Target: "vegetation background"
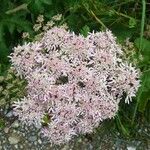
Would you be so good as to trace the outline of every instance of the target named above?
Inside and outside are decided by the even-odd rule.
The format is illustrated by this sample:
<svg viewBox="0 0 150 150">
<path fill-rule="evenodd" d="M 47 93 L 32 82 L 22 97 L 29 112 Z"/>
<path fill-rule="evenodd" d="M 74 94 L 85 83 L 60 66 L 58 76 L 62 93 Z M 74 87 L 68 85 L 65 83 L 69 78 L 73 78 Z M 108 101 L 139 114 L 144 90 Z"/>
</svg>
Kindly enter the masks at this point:
<svg viewBox="0 0 150 150">
<path fill-rule="evenodd" d="M 134 98 L 130 105 L 122 103 L 120 104 L 120 108 L 118 113 L 114 120 L 106 120 L 102 126 L 93 133 L 95 135 L 87 135 L 87 139 L 97 138 L 97 135 L 103 135 L 110 131 L 113 137 L 128 140 L 139 139 L 147 143 L 150 136 L 149 132 L 142 129 L 149 129 L 150 115 L 150 44 L 150 2 L 145 0 L 0 0 L 0 107 L 2 108 L 7 106 L 11 106 L 11 102 L 22 95 L 22 88 L 24 88 L 24 82 L 12 75 L 9 66 L 10 66 L 8 56 L 12 52 L 12 48 L 22 41 L 21 37 L 23 32 L 28 32 L 32 35 L 34 35 L 34 31 L 32 28 L 35 23 L 37 16 L 40 14 L 44 15 L 46 20 L 50 20 L 53 15 L 62 14 L 64 20 L 68 25 L 71 30 L 86 36 L 88 32 L 93 30 L 97 31 L 104 30 L 107 28 L 111 30 L 115 35 L 119 43 L 123 45 L 126 57 L 140 68 L 141 72 L 141 86 L 137 94 L 136 98 Z M 0 116 L 0 127 L 5 127 L 5 118 Z M 129 41 L 125 40 L 129 38 Z"/>
</svg>

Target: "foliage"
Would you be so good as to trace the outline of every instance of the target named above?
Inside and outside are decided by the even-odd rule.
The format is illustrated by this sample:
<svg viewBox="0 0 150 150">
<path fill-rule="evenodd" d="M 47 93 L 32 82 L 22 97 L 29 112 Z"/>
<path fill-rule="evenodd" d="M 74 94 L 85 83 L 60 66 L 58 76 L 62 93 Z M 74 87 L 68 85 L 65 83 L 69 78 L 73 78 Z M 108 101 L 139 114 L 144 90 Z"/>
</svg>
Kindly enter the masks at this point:
<svg viewBox="0 0 150 150">
<path fill-rule="evenodd" d="M 17 3 L 13 2 L 14 1 L 2 0 L 1 3 L 3 5 L 0 5 L 0 40 L 0 63 L 7 63 L 8 61 L 7 56 L 9 53 L 11 48 L 12 48 L 16 41 L 19 41 L 19 38 L 16 36 L 19 36 L 22 31 L 26 31 L 31 32 L 32 30 L 30 21 L 27 20 L 27 15 L 30 13 L 27 11 L 22 11 L 22 10 L 15 12 L 9 10 L 17 7 Z M 17 8 L 16 9 L 17 11 Z"/>
<path fill-rule="evenodd" d="M 1 0 L 1 4 L 0 9 L 1 9 L 0 16 L 0 63 L 8 62 L 7 56 L 16 43 L 21 42 L 17 36 L 21 37 L 22 32 L 28 32 L 33 33 L 32 26 L 35 22 L 35 18 L 40 14 L 43 14 L 48 20 L 54 15 L 59 13 L 64 15 L 65 19 L 69 26 L 69 28 L 76 32 L 83 32 L 83 30 L 96 30 L 103 29 L 106 27 L 110 29 L 117 35 L 118 39 L 122 41 L 127 37 L 132 37 L 139 33 L 141 17 L 141 11 L 142 7 L 140 2 L 135 0 L 127 0 L 123 2 L 121 0 L 115 1 L 117 0 L 110 0 L 112 1 L 105 0 L 101 1 L 97 0 L 92 1 L 90 0 L 79 0 L 81 1 L 73 0 L 64 0 L 66 1 L 58 0 L 20 0 L 22 1 L 14 0 Z"/>
<path fill-rule="evenodd" d="M 19 98 L 22 98 L 20 97 L 24 96 L 25 92 L 25 85 L 26 85 L 24 80 L 22 80 L 18 77 L 17 77 L 12 69 L 9 69 L 5 71 L 5 74 L 3 71 L 3 75 L 1 71 L 0 79 L 0 108 L 2 108 L 6 106 L 6 105 L 10 105 L 11 104 Z"/>
<path fill-rule="evenodd" d="M 5 127 L 5 123 L 4 119 L 0 118 L 0 129 Z"/>
</svg>

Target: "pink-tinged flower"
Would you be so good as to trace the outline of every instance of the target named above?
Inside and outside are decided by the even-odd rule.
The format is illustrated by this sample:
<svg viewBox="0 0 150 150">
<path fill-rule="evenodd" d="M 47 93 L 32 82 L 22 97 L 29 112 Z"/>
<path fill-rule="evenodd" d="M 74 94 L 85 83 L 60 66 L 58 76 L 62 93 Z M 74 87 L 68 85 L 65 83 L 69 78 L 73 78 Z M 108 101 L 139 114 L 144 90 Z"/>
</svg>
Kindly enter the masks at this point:
<svg viewBox="0 0 150 150">
<path fill-rule="evenodd" d="M 50 141 L 55 144 L 60 144 L 65 143 L 72 139 L 76 135 L 90 133 L 104 120 L 108 118 L 113 118 L 118 110 L 118 105 L 124 93 L 126 93 L 125 102 L 129 103 L 135 95 L 140 85 L 138 78 L 139 78 L 139 71 L 134 67 L 121 59 L 123 53 L 118 44 L 116 44 L 115 38 L 110 31 L 103 32 L 91 33 L 86 37 L 79 35 L 58 27 L 54 27 L 44 33 L 42 39 L 36 42 L 26 43 L 23 45 L 14 48 L 14 52 L 10 56 L 13 68 L 15 68 L 18 74 L 19 75 L 27 80 L 27 95 L 19 101 L 14 103 L 14 110 L 16 115 L 18 115 L 20 120 L 27 124 L 41 125 L 45 116 L 49 116 L 49 120 L 47 123 L 47 127 L 42 127 L 42 133 L 49 138 Z"/>
</svg>

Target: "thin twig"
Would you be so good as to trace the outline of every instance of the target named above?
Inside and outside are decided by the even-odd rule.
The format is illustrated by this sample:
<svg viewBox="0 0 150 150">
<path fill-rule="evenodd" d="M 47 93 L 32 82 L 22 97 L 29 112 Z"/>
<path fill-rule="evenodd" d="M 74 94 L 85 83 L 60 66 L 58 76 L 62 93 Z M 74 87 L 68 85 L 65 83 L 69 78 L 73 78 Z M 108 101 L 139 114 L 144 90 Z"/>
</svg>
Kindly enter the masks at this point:
<svg viewBox="0 0 150 150">
<path fill-rule="evenodd" d="M 97 22 L 101 24 L 104 29 L 106 29 L 107 28 L 101 20 L 96 16 L 92 10 L 90 11 L 92 15 L 96 20 Z"/>
<path fill-rule="evenodd" d="M 113 11 L 114 13 L 120 16 L 130 19 L 131 19 L 133 18 L 129 16 L 120 12 L 118 12 L 114 10 Z"/>
<path fill-rule="evenodd" d="M 98 18 L 92 10 L 88 10 L 88 8 L 87 7 L 83 5 L 88 12 L 88 13 L 92 15 L 99 24 L 105 29 L 107 29 L 107 28 L 103 22 Z"/>
</svg>

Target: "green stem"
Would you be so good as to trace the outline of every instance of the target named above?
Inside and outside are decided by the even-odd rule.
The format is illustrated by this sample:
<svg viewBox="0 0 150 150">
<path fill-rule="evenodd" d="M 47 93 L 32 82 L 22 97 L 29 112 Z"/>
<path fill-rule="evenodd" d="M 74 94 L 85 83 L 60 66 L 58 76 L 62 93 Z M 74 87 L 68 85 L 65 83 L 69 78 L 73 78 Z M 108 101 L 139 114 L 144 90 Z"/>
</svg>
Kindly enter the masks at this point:
<svg viewBox="0 0 150 150">
<path fill-rule="evenodd" d="M 132 121 L 131 120 L 131 125 L 135 124 L 134 123 L 137 111 L 140 100 L 142 92 L 143 92 L 143 87 L 142 90 L 141 88 L 137 97 L 137 101 L 135 107 L 133 114 Z M 143 85 L 144 87 L 146 83 L 146 79 L 143 83 Z"/>
<path fill-rule="evenodd" d="M 88 13 L 92 15 L 99 24 L 105 29 L 107 29 L 107 28 L 103 22 L 97 17 L 93 11 L 88 9 L 87 7 L 83 5 L 88 12 Z"/>
<path fill-rule="evenodd" d="M 142 48 L 142 41 L 144 30 L 145 18 L 146 8 L 146 4 L 145 0 L 142 0 L 142 7 L 143 5 L 142 9 L 142 13 L 141 26 L 140 41 L 140 51 Z M 135 124 L 134 123 L 134 122 L 136 115 L 139 103 L 140 99 L 140 95 L 142 94 L 143 90 L 141 89 L 138 95 L 136 104 L 133 114 L 131 125 Z M 144 81 L 143 86 L 145 83 Z"/>
<path fill-rule="evenodd" d="M 92 10 L 90 11 L 92 15 L 99 24 L 101 24 L 104 29 L 106 29 L 107 28 L 101 20 L 96 16 Z"/>
<path fill-rule="evenodd" d="M 120 119 L 119 114 L 116 114 L 116 117 L 117 121 L 116 119 L 118 126 L 118 128 L 120 128 L 124 135 L 130 136 L 129 135 L 129 133 L 126 129 L 122 123 Z"/>
<path fill-rule="evenodd" d="M 145 0 L 142 0 L 142 13 L 141 26 L 140 39 L 140 51 L 142 48 L 142 42 L 144 30 L 145 20 L 146 8 L 146 4 Z"/>
<path fill-rule="evenodd" d="M 11 10 L 6 11 L 6 14 L 11 14 L 21 10 L 27 10 L 27 4 L 23 4 Z"/>
<path fill-rule="evenodd" d="M 119 16 L 125 17 L 126 18 L 131 19 L 133 18 L 129 16 L 120 12 L 118 12 L 115 10 L 112 11 Z"/>
</svg>

